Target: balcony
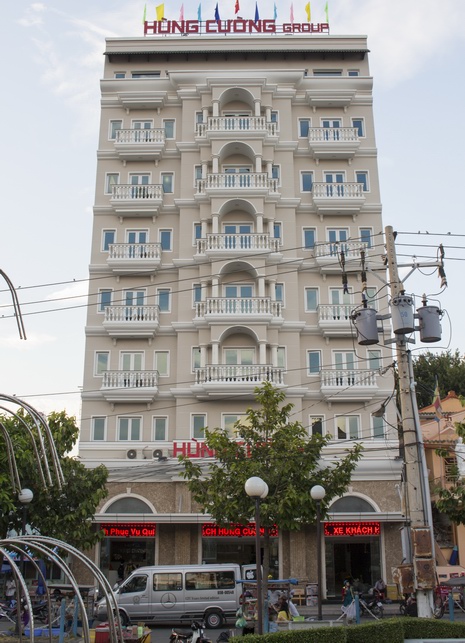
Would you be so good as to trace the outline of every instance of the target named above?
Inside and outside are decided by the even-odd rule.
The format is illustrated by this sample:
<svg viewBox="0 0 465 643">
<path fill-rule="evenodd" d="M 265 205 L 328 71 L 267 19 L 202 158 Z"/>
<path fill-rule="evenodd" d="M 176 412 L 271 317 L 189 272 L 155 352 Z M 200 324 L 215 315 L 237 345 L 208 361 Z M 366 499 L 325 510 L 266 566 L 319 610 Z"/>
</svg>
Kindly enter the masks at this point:
<svg viewBox="0 0 465 643">
<path fill-rule="evenodd" d="M 217 173 L 215 174 L 208 174 L 206 178 L 197 180 L 197 192 L 195 196 L 225 196 L 231 198 L 235 196 L 247 197 L 258 196 L 262 197 L 267 196 L 278 195 L 278 179 L 272 178 L 266 173 Z"/>
<path fill-rule="evenodd" d="M 120 338 L 145 338 L 152 339 L 158 331 L 159 327 L 159 306 L 129 305 L 119 306 L 107 306 L 105 309 L 105 315 L 103 323 L 103 327 L 111 337 Z"/>
<path fill-rule="evenodd" d="M 355 336 L 355 331 L 350 316 L 354 306 L 350 304 L 331 304 L 327 305 L 318 305 L 318 326 L 324 337 L 348 337 Z"/>
<path fill-rule="evenodd" d="M 238 234 L 210 233 L 205 238 L 197 240 L 197 255 L 208 257 L 210 259 L 229 259 L 232 257 L 237 258 L 242 256 L 246 257 L 249 255 L 267 255 L 279 253 L 279 248 L 280 240 L 272 237 L 268 234 L 262 233 Z"/>
<path fill-rule="evenodd" d="M 252 117 L 209 117 L 206 123 L 198 123 L 196 127 L 196 136 L 199 138 L 205 138 L 208 140 L 231 140 L 231 134 L 239 135 L 241 140 L 260 137 L 264 138 L 268 136 L 277 137 L 278 133 L 277 123 L 272 122 L 268 122 L 264 116 L 256 116 Z"/>
<path fill-rule="evenodd" d="M 112 403 L 149 403 L 153 401 L 158 392 L 158 371 L 104 371 L 103 376 L 102 385 L 100 390 L 105 400 Z"/>
<path fill-rule="evenodd" d="M 324 399 L 333 402 L 358 401 L 366 401 L 371 400 L 374 396 L 379 394 L 377 382 L 377 377 L 378 371 L 369 370 L 341 369 L 335 370 L 321 370 L 321 393 Z"/>
<path fill-rule="evenodd" d="M 313 188 L 313 202 L 318 214 L 322 221 L 324 216 L 333 215 L 350 215 L 355 219 L 360 212 L 365 202 L 364 186 L 360 183 L 345 183 L 314 183 Z"/>
<path fill-rule="evenodd" d="M 309 133 L 309 146 L 312 157 L 318 160 L 323 159 L 353 159 L 360 146 L 360 142 L 357 128 L 349 127 L 347 128 L 310 128 Z"/>
<path fill-rule="evenodd" d="M 123 243 L 121 244 L 110 244 L 107 260 L 107 264 L 114 274 L 119 275 L 126 275 L 146 273 L 155 273 L 161 263 L 161 243 Z"/>
<path fill-rule="evenodd" d="M 193 392 L 198 398 L 233 395 L 235 399 L 242 397 L 253 398 L 255 388 L 265 382 L 270 382 L 276 386 L 284 386 L 284 369 L 268 365 L 208 365 L 195 370 L 195 384 L 191 387 Z"/>
<path fill-rule="evenodd" d="M 196 316 L 193 322 L 220 323 L 236 323 L 240 321 L 244 323 L 257 323 L 276 324 L 280 325 L 284 322 L 281 313 L 282 304 L 267 297 L 253 297 L 251 298 L 208 298 L 204 301 L 196 302 Z"/>
<path fill-rule="evenodd" d="M 341 271 L 340 258 L 340 253 L 344 251 L 345 265 L 346 271 L 359 271 L 361 268 L 361 252 L 365 250 L 365 256 L 366 262 L 369 258 L 369 251 L 366 244 L 361 242 L 354 242 L 345 241 L 341 242 L 330 242 L 315 245 L 314 254 L 316 263 L 322 272 L 327 273 L 335 272 L 339 275 Z"/>
<path fill-rule="evenodd" d="M 121 160 L 128 161 L 142 160 L 153 161 L 161 159 L 163 153 L 165 149 L 165 130 L 162 128 L 154 129 L 122 129 L 117 131 L 114 146 L 116 152 Z"/>
<path fill-rule="evenodd" d="M 128 185 L 120 184 L 112 186 L 112 193 L 110 197 L 110 202 L 116 214 L 121 217 L 143 217 L 152 216 L 154 219 L 158 214 L 163 203 L 164 190 L 162 184 L 142 185 Z"/>
</svg>

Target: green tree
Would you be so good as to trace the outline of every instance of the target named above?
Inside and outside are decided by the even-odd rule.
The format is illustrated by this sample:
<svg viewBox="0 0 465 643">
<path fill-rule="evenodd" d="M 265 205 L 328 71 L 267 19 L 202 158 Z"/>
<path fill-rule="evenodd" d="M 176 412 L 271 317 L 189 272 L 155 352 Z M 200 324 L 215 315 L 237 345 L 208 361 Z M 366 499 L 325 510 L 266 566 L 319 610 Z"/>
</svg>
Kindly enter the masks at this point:
<svg viewBox="0 0 465 643">
<path fill-rule="evenodd" d="M 285 393 L 276 389 L 270 383 L 266 383 L 256 390 L 257 409 L 248 408 L 245 421 L 235 423 L 235 437 L 229 436 L 223 429 L 205 430 L 205 445 L 215 452 L 216 459 L 211 461 L 205 470 L 201 464 L 183 456 L 179 457 L 184 466 L 183 475 L 194 498 L 204 513 L 210 513 L 217 523 L 224 526 L 232 523 L 247 524 L 253 516 L 253 502 L 244 491 L 245 481 L 252 476 L 259 476 L 267 483 L 269 490 L 268 499 L 261 501 L 261 524 L 265 528 L 264 549 L 264 578 L 268 578 L 269 550 L 269 528 L 275 525 L 284 530 L 300 530 L 303 525 L 315 522 L 316 505 L 310 496 L 310 488 L 317 483 L 326 489 L 326 496 L 322 504 L 323 513 L 329 502 L 346 491 L 352 474 L 361 455 L 362 447 L 357 444 L 325 467 L 321 459 L 321 450 L 330 441 L 330 436 L 313 435 L 309 438 L 307 430 L 298 422 L 290 422 L 293 404 L 282 405 L 285 399 Z"/>
<path fill-rule="evenodd" d="M 38 474 L 38 465 L 34 454 L 31 436 L 18 419 L 12 416 L 0 416 L 0 421 L 6 429 L 13 442 L 15 456 L 22 488 L 30 488 L 34 494 L 33 502 L 28 506 L 28 523 L 42 534 L 62 540 L 82 549 L 88 549 L 100 538 L 100 534 L 93 528 L 92 521 L 97 506 L 106 495 L 107 469 L 102 465 L 93 469 L 88 469 L 76 459 L 68 455 L 78 438 L 78 429 L 75 417 L 70 417 L 64 412 L 53 412 L 48 417 L 48 423 L 55 442 L 65 481 L 61 489 L 56 482 L 50 486 L 44 486 Z M 4 434 L 0 433 L 0 533 L 3 538 L 11 528 L 19 533 L 21 529 L 22 507 L 14 493 L 9 468 Z M 17 414 L 30 426 L 33 435 L 37 438 L 37 430 L 28 415 L 21 411 Z"/>
<path fill-rule="evenodd" d="M 452 523 L 459 524 L 465 524 L 465 479 L 459 473 L 458 465 L 454 470 L 449 470 L 449 479 L 454 480 L 446 486 L 437 486 L 433 490 L 436 495 L 436 507 L 440 513 L 446 514 Z M 458 436 L 465 441 L 465 423 L 455 423 L 455 429 Z M 455 454 L 455 450 L 445 449 L 437 449 L 436 453 L 444 458 L 449 458 Z"/>
<path fill-rule="evenodd" d="M 465 357 L 461 355 L 457 348 L 455 352 L 447 351 L 438 354 L 428 351 L 415 357 L 413 361 L 414 376 L 417 385 L 416 390 L 417 398 L 419 409 L 429 405 L 433 402 L 433 397 L 436 384 L 436 376 L 438 381 L 440 394 L 442 398 L 446 396 L 449 391 L 455 391 L 457 395 L 465 396 Z"/>
</svg>

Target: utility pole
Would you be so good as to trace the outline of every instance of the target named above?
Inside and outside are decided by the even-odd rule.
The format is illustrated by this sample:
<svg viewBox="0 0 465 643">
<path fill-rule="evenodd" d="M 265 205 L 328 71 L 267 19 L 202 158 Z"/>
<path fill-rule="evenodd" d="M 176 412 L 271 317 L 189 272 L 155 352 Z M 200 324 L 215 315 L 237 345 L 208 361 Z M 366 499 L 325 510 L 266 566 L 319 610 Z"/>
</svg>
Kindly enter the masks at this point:
<svg viewBox="0 0 465 643">
<path fill-rule="evenodd" d="M 405 470 L 406 512 L 410 535 L 410 560 L 405 561 L 413 566 L 413 587 L 417 597 L 418 617 L 431 618 L 434 601 L 435 569 L 434 544 L 431 515 L 431 503 L 424 465 L 423 444 L 417 419 L 418 411 L 411 365 L 411 353 L 408 349 L 407 333 L 396 333 L 396 343 L 399 384 L 399 391 L 402 419 L 401 423 L 405 450 Z M 395 245 L 395 236 L 392 226 L 386 226 L 385 235 L 390 286 L 392 297 L 391 306 L 410 298 L 405 295 L 405 290 L 399 276 Z"/>
</svg>

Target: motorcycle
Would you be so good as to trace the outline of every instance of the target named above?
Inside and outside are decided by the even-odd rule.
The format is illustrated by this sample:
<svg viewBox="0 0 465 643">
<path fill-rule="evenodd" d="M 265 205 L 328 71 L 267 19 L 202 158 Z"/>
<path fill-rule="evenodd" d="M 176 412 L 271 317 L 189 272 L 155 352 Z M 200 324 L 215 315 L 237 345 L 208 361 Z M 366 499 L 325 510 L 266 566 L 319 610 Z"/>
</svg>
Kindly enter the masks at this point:
<svg viewBox="0 0 465 643">
<path fill-rule="evenodd" d="M 16 622 L 17 616 L 17 602 L 13 600 L 12 604 L 8 605 L 4 602 L 0 603 L 0 619 L 5 618 L 12 622 Z M 33 618 L 40 622 L 46 623 L 48 619 L 48 605 L 46 601 L 42 601 L 33 605 Z M 22 601 L 23 609 L 27 609 L 27 604 L 23 599 Z"/>
<path fill-rule="evenodd" d="M 383 617 L 384 613 L 384 609 L 382 601 L 382 595 L 378 590 L 374 589 L 366 598 L 361 596 L 359 600 L 360 608 L 360 616 L 368 615 L 372 615 L 379 619 Z"/>
<path fill-rule="evenodd" d="M 399 606 L 399 610 L 401 615 L 414 617 L 418 617 L 417 604 L 416 599 L 414 595 L 405 595 Z"/>
<path fill-rule="evenodd" d="M 197 621 L 194 621 L 191 625 L 191 629 L 181 629 L 173 628 L 170 637 L 170 643 L 212 643 L 210 639 L 206 638 L 204 634 L 204 624 Z"/>
</svg>

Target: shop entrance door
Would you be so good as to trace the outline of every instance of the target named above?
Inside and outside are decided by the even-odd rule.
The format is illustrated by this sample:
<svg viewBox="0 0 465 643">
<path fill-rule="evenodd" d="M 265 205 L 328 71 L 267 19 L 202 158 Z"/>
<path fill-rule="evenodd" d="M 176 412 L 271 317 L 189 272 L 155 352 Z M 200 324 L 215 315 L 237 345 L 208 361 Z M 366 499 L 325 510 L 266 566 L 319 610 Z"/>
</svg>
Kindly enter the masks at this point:
<svg viewBox="0 0 465 643">
<path fill-rule="evenodd" d="M 346 578 L 358 580 L 365 590 L 372 587 L 381 574 L 380 545 L 380 538 L 364 537 L 366 538 L 326 538 L 326 547 L 327 593 L 328 597 L 333 596 L 337 597 L 341 596 L 343 583 Z"/>
</svg>

